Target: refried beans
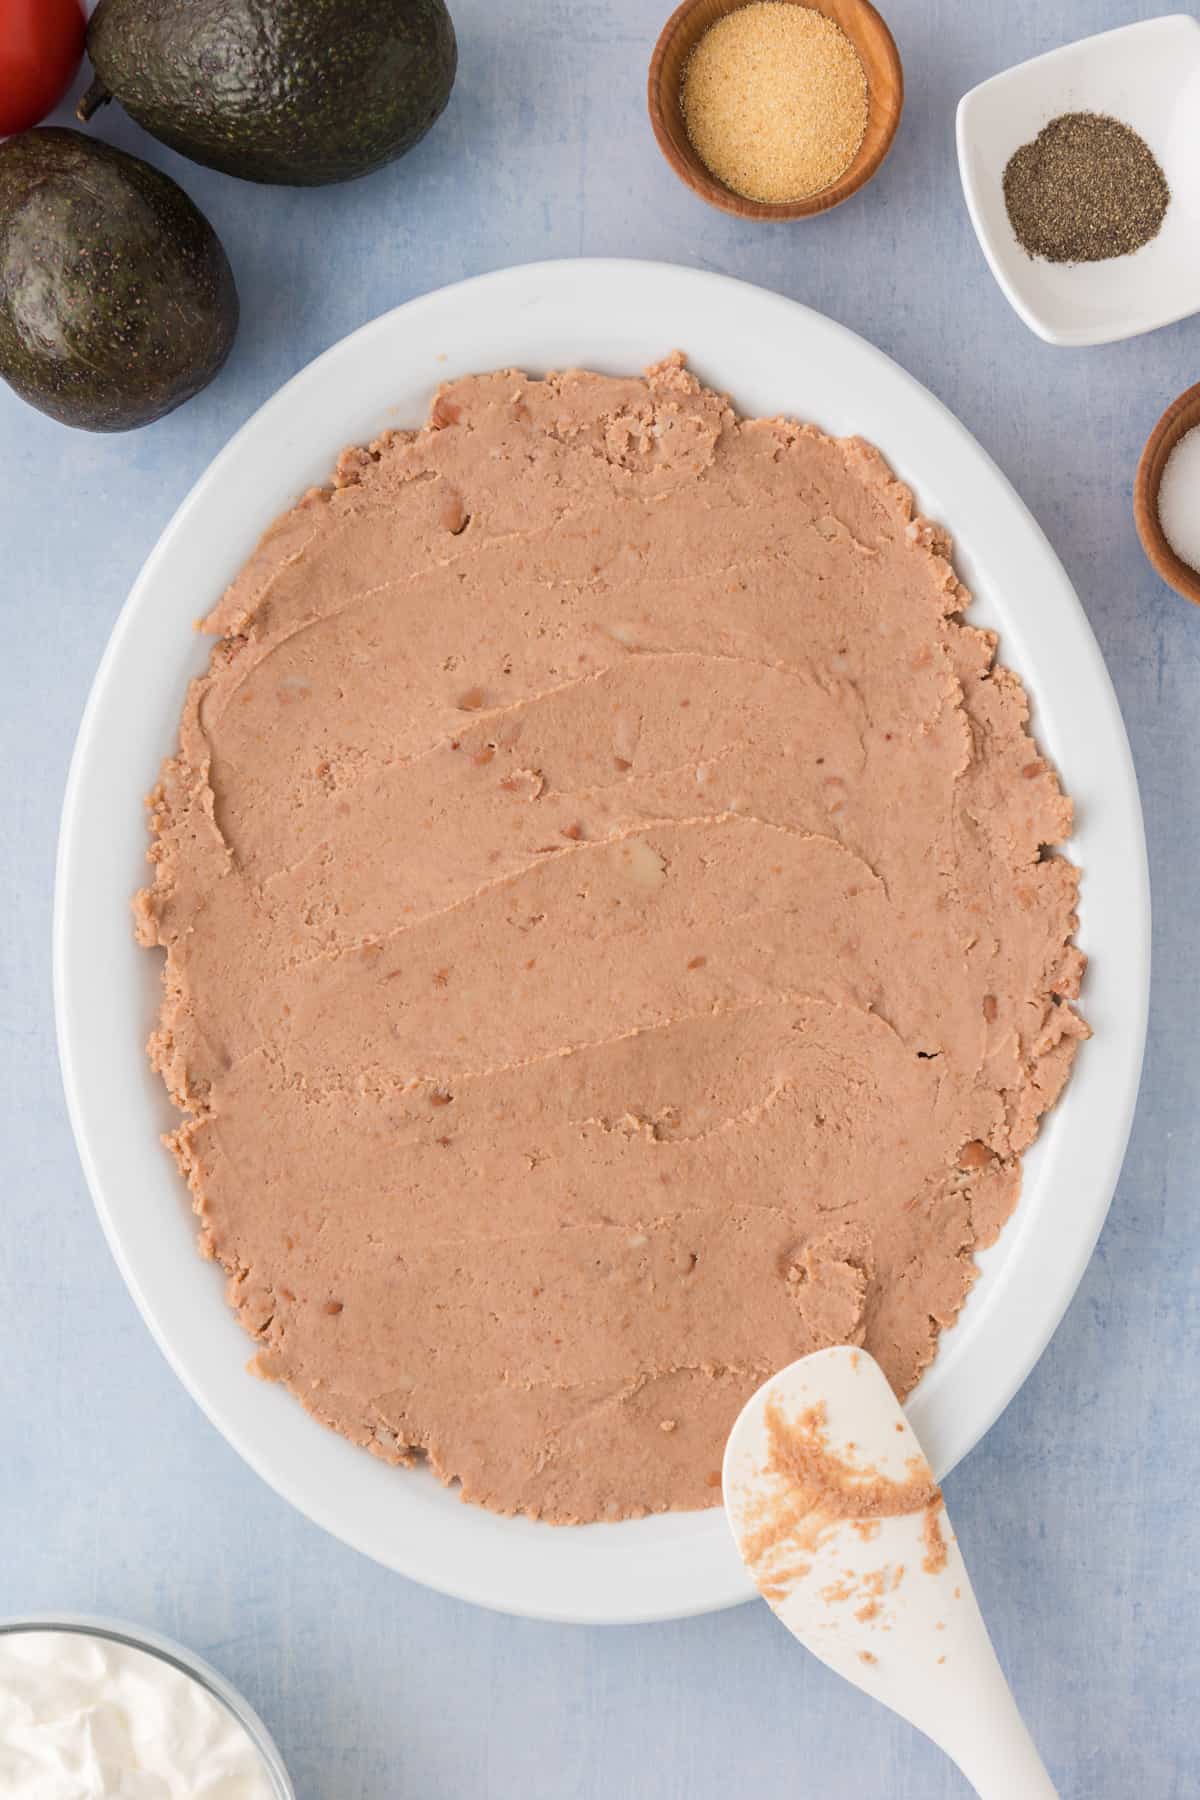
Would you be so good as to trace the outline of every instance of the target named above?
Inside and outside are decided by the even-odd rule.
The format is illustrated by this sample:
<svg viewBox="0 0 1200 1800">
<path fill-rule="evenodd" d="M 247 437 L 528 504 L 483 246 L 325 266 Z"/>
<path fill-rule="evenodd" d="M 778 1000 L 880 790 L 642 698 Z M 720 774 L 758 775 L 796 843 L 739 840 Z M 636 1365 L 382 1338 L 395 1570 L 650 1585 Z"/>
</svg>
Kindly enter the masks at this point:
<svg viewBox="0 0 1200 1800">
<path fill-rule="evenodd" d="M 332 481 L 278 520 L 205 624 L 218 639 L 151 800 L 153 884 L 136 900 L 141 942 L 166 949 L 163 1003 L 150 1054 L 183 1118 L 169 1140 L 262 1376 L 285 1383 L 316 1417 L 393 1464 L 422 1458 L 482 1505 L 566 1523 L 717 1504 L 723 1440 L 742 1403 L 770 1372 L 838 1341 L 867 1346 L 902 1396 L 917 1382 L 1017 1198 L 1021 1155 L 1064 1084 L 1080 1037 L 1075 867 L 1047 850 L 1069 834 L 1072 808 L 1031 735 L 1022 683 L 996 661 L 996 636 L 968 625 L 945 531 L 923 519 L 876 449 L 783 418 L 742 420 L 673 355 L 640 378 L 495 372 L 444 386 L 425 426 L 343 454 Z"/>
</svg>

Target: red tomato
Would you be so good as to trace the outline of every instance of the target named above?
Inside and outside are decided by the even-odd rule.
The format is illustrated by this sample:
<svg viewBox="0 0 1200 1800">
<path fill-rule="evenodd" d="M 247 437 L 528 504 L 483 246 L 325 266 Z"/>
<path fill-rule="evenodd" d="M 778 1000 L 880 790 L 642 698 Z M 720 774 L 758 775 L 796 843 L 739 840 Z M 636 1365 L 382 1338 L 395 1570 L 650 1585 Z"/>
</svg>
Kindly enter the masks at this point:
<svg viewBox="0 0 1200 1800">
<path fill-rule="evenodd" d="M 71 84 L 83 54 L 86 26 L 81 0 L 0 0 L 0 135 L 17 133 L 37 124 L 57 105 Z"/>
</svg>

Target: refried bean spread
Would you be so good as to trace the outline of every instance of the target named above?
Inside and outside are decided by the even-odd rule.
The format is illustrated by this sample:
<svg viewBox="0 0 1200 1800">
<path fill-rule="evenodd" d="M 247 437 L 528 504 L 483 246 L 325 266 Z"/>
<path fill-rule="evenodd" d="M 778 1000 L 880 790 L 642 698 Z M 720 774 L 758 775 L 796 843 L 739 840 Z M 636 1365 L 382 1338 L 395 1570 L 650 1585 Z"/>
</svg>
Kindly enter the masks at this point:
<svg viewBox="0 0 1200 1800">
<path fill-rule="evenodd" d="M 205 625 L 218 639 L 151 800 L 153 883 L 136 901 L 141 942 L 165 948 L 164 999 L 150 1054 L 183 1118 L 170 1141 L 262 1376 L 283 1382 L 319 1419 L 394 1464 L 423 1457 L 474 1502 L 566 1523 L 715 1504 L 725 1434 L 750 1391 L 796 1356 L 838 1341 L 866 1345 L 902 1396 L 918 1380 L 1017 1198 L 1021 1155 L 1065 1082 L 1079 1038 L 1075 867 L 1045 850 L 1068 835 L 1072 808 L 1028 731 L 1027 697 L 988 632 L 968 626 L 944 531 L 922 518 L 875 448 L 783 419 L 742 420 L 673 356 L 638 379 L 504 372 L 455 381 L 439 391 L 427 426 L 342 455 L 332 481 L 277 521 Z"/>
</svg>

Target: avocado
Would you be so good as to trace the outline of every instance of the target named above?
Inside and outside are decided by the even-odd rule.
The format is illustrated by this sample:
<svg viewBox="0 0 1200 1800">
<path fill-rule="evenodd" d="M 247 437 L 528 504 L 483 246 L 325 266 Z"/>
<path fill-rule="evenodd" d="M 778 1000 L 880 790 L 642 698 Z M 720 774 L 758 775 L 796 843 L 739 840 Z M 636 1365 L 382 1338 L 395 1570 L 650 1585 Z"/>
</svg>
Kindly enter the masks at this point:
<svg viewBox="0 0 1200 1800">
<path fill-rule="evenodd" d="M 228 259 L 210 224 L 176 183 L 144 162 L 73 130 L 40 127 L 0 142 L 0 374 L 24 400 L 66 424 L 97 431 L 120 431 L 152 422 L 193 396 L 211 380 L 227 357 L 238 323 L 238 298 Z"/>
<path fill-rule="evenodd" d="M 188 158 L 246 180 L 289 185 L 322 185 L 363 175 L 404 154 L 428 131 L 447 103 L 456 70 L 456 39 L 444 0 L 185 0 L 99 0 L 86 39 L 96 79 L 78 107 L 83 121 L 112 97 L 150 133 Z"/>
</svg>

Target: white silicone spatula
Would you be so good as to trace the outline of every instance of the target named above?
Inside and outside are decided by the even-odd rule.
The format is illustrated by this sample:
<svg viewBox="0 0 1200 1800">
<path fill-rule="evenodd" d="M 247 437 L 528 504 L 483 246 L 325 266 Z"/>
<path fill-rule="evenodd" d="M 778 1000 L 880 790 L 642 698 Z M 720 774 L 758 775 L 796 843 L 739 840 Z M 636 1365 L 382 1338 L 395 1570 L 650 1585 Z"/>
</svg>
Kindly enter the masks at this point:
<svg viewBox="0 0 1200 1800">
<path fill-rule="evenodd" d="M 984 1800 L 1054 1800 L 1055 1791 L 1018 1711 L 990 1640 L 925 1456 L 881 1370 L 868 1353 L 840 1346 L 800 1359 L 764 1384 L 744 1407 L 728 1439 L 723 1468 L 724 1502 L 737 1545 L 774 1612 L 801 1642 L 831 1668 L 917 1726 L 953 1759 Z"/>
</svg>

